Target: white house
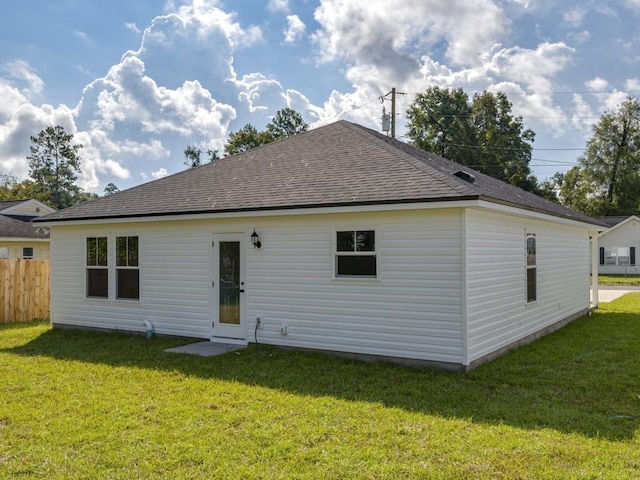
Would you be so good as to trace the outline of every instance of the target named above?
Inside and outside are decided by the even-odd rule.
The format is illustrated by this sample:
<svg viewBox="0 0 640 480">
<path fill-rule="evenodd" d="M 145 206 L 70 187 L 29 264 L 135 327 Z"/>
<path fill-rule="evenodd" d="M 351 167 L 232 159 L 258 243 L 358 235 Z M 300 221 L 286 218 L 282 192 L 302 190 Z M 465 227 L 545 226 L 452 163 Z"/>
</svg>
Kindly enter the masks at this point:
<svg viewBox="0 0 640 480">
<path fill-rule="evenodd" d="M 49 244 L 49 228 L 33 224 L 31 220 L 56 211 L 36 199 L 26 199 L 24 200 L 0 200 L 0 258 L 49 258 L 50 251 Z"/>
<path fill-rule="evenodd" d="M 555 329 L 590 311 L 589 267 L 597 266 L 598 250 L 589 243 L 604 227 L 597 221 L 472 170 L 352 123 L 342 121 L 52 214 L 41 220 L 52 229 L 52 281 L 51 318 L 54 325 L 144 332 L 150 321 L 156 333 L 241 343 L 254 342 L 467 370 Z"/>
<path fill-rule="evenodd" d="M 629 216 L 617 217 L 607 217 L 599 219 L 611 228 L 607 231 L 601 233 L 598 240 L 599 250 L 599 261 L 598 272 L 601 274 L 640 274 L 640 270 L 636 256 L 636 252 L 640 252 L 640 217 L 633 215 Z"/>
</svg>

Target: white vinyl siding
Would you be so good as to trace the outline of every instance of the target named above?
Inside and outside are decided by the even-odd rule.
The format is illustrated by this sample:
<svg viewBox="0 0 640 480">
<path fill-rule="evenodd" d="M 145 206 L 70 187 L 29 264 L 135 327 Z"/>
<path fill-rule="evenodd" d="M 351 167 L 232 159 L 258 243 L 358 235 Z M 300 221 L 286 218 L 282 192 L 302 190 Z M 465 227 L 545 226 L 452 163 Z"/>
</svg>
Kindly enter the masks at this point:
<svg viewBox="0 0 640 480">
<path fill-rule="evenodd" d="M 264 327 L 258 330 L 258 342 L 320 349 L 456 363 L 462 359 L 460 211 L 423 213 L 350 215 L 290 220 L 278 226 L 260 225 L 262 247 L 259 252 L 250 251 L 249 280 L 251 290 L 249 311 L 263 318 Z M 375 224 L 378 278 L 332 278 L 333 236 L 337 230 L 359 229 L 359 224 L 368 230 Z M 281 325 L 287 325 L 287 335 L 280 335 Z M 249 340 L 254 340 L 252 328 Z"/>
<path fill-rule="evenodd" d="M 27 240 L 18 242 L 12 241 L 4 242 L 0 240 L 0 247 L 2 247 L 4 251 L 8 252 L 8 258 L 22 258 L 24 247 L 33 247 L 33 258 L 38 259 L 49 259 L 50 255 L 50 249 L 49 240 L 45 241 L 38 241 L 36 242 Z"/>
<path fill-rule="evenodd" d="M 584 229 L 505 215 L 470 210 L 467 214 L 467 293 L 468 363 L 539 331 L 589 307 L 589 283 L 590 251 L 588 234 Z M 535 302 L 526 303 L 526 253 L 523 243 L 527 231 L 536 233 L 537 298 Z"/>
<path fill-rule="evenodd" d="M 57 323 L 123 330 L 144 331 L 143 320 L 153 321 L 157 333 L 207 338 L 211 335 L 212 301 L 211 234 L 243 232 L 247 237 L 247 298 L 248 341 L 254 341 L 255 317 L 262 316 L 264 326 L 258 330 L 258 342 L 263 343 L 452 363 L 461 363 L 462 353 L 460 210 L 442 211 L 275 217 L 254 219 L 140 223 L 135 226 L 140 241 L 141 301 L 137 303 L 84 298 L 84 260 L 74 253 L 83 250 L 86 236 L 108 235 L 112 238 L 128 231 L 127 225 L 77 227 L 53 226 L 52 237 L 56 255 L 52 265 L 52 321 Z M 356 229 L 375 225 L 378 278 L 337 279 L 331 274 L 334 260 L 333 237 L 336 230 Z M 255 227 L 260 233 L 262 249 L 252 248 L 248 238 Z M 280 334 L 281 325 L 287 325 L 287 335 Z"/>
</svg>

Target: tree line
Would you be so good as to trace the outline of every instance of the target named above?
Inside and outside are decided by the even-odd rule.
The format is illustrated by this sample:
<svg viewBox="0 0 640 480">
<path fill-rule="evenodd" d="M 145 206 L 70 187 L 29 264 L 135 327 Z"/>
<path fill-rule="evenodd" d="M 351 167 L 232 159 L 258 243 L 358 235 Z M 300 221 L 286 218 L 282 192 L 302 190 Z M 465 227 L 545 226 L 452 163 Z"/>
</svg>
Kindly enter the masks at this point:
<svg viewBox="0 0 640 480">
<path fill-rule="evenodd" d="M 463 90 L 432 87 L 417 95 L 407 110 L 407 136 L 411 144 L 444 157 L 593 217 L 637 214 L 640 210 L 640 105 L 636 98 L 628 97 L 616 110 L 604 112 L 593 128 L 584 151 L 573 168 L 540 183 L 530 169 L 535 133 L 524 126 L 522 118 L 512 114 L 512 104 L 505 93 L 481 92 L 469 97 Z M 75 184 L 81 168 L 80 152 L 83 146 L 73 142 L 73 136 L 58 126 L 47 128 L 31 138 L 28 179 L 20 181 L 12 175 L 0 173 L 0 199 L 35 198 L 59 209 L 99 197 L 82 189 Z M 297 111 L 286 107 L 277 113 L 261 132 L 249 123 L 229 135 L 224 147 L 224 154 L 229 156 L 307 131 L 309 127 Z M 220 158 L 217 150 L 202 151 L 199 147 L 188 145 L 184 151 L 185 166 L 193 168 Z M 119 192 L 117 185 L 111 183 L 104 190 L 104 196 Z"/>
</svg>

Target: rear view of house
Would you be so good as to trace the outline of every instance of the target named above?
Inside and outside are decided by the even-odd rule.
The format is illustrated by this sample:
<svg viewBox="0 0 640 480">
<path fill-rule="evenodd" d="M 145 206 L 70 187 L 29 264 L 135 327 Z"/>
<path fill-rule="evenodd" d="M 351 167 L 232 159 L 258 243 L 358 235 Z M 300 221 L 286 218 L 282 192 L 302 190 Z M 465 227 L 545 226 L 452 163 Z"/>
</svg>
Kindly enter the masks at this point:
<svg viewBox="0 0 640 480">
<path fill-rule="evenodd" d="M 467 370 L 590 311 L 589 272 L 599 257 L 589 241 L 604 227 L 597 221 L 472 170 L 348 122 L 342 121 L 46 216 L 41 222 L 52 229 L 52 322 L 57 325 L 143 332 L 150 323 L 157 333 L 240 343 L 256 342 Z"/>
</svg>

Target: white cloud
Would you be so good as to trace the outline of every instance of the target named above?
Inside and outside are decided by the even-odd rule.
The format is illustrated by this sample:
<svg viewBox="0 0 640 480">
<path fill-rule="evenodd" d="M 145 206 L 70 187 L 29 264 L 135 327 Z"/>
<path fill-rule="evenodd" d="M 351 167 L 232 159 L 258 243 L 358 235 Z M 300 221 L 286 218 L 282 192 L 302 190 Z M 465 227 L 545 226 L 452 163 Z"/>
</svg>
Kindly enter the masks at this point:
<svg viewBox="0 0 640 480">
<path fill-rule="evenodd" d="M 287 15 L 288 28 L 283 31 L 285 43 L 293 43 L 297 40 L 301 38 L 305 34 L 306 26 L 300 19 L 297 15 Z"/>
<path fill-rule="evenodd" d="M 285 12 L 289 11 L 289 4 L 288 0 L 269 0 L 268 5 L 268 9 L 275 12 L 279 11 L 283 11 Z"/>
<path fill-rule="evenodd" d="M 479 54 L 487 50 L 509 31 L 510 23 L 500 8 L 489 0 L 371 0 L 367 2 L 367 8 L 363 9 L 360 3 L 347 0 L 325 0 L 315 12 L 316 19 L 323 27 L 313 35 L 321 51 L 321 59 L 326 62 L 342 57 L 349 62 L 370 63 L 375 65 L 388 64 L 390 68 L 402 69 L 413 68 L 414 62 L 410 62 L 406 51 L 423 51 L 442 42 L 446 45 L 446 56 L 456 65 L 477 65 Z"/>
<path fill-rule="evenodd" d="M 152 172 L 151 176 L 155 179 L 158 179 L 167 176 L 169 172 L 168 171 L 166 168 L 160 168 L 159 170 Z"/>
<path fill-rule="evenodd" d="M 142 32 L 141 31 L 138 27 L 135 22 L 126 22 L 125 24 L 125 28 L 130 31 L 136 34 L 140 34 Z"/>
<path fill-rule="evenodd" d="M 76 30 L 74 30 L 73 33 L 78 39 L 87 44 L 91 43 L 91 39 L 90 39 L 89 35 L 84 32 Z"/>
<path fill-rule="evenodd" d="M 260 27 L 254 25 L 244 28 L 235 20 L 237 14 L 225 12 L 216 6 L 217 2 L 208 2 L 204 0 L 195 0 L 190 4 L 184 5 L 176 9 L 175 13 L 157 17 L 152 24 L 158 27 L 163 23 L 177 22 L 172 25 L 174 40 L 180 33 L 180 24 L 184 25 L 182 31 L 196 32 L 196 37 L 190 37 L 189 41 L 202 41 L 210 38 L 212 34 L 220 31 L 224 34 L 225 38 L 230 40 L 233 46 L 238 48 L 250 46 L 262 40 L 263 36 Z"/>
<path fill-rule="evenodd" d="M 528 90 L 539 92 L 549 91 L 553 89 L 551 79 L 570 63 L 573 50 L 562 43 L 542 43 L 534 50 L 517 47 L 498 50 L 493 56 L 490 67 L 493 74 L 500 78 L 507 78 L 514 82 L 524 85 Z"/>
<path fill-rule="evenodd" d="M 600 77 L 597 77 L 585 83 L 585 84 L 590 91 L 600 93 L 609 89 L 610 87 L 608 81 Z"/>
<path fill-rule="evenodd" d="M 25 60 L 15 60 L 3 64 L 0 70 L 5 76 L 7 80 L 11 81 L 12 84 L 16 84 L 23 94 L 29 96 L 38 95 L 42 93 L 44 89 L 44 82 L 33 68 Z"/>
<path fill-rule="evenodd" d="M 580 27 L 586 14 L 585 9 L 580 7 L 575 7 L 565 12 L 563 16 L 564 21 L 571 26 L 576 28 Z"/>
</svg>

